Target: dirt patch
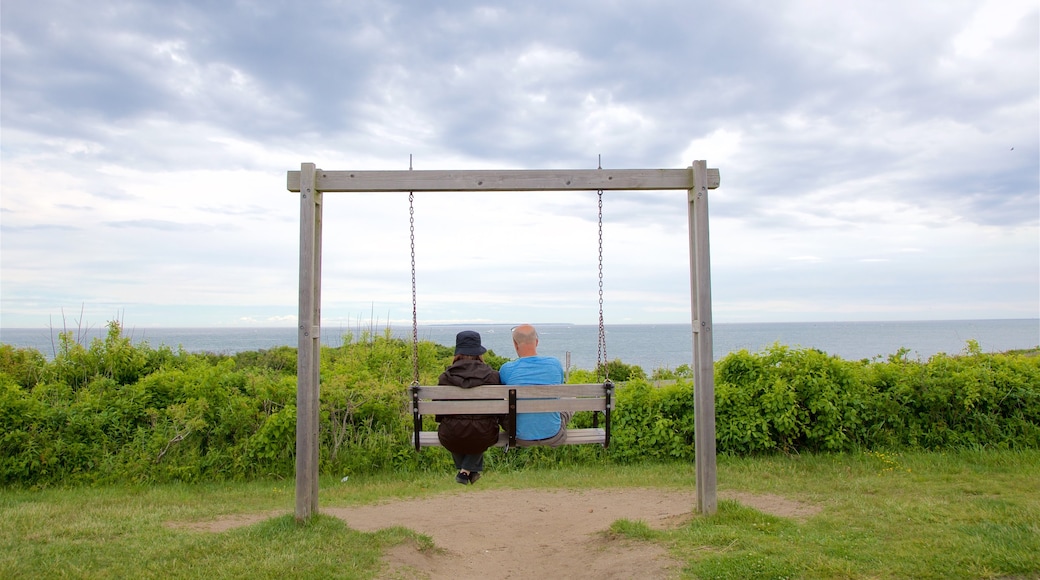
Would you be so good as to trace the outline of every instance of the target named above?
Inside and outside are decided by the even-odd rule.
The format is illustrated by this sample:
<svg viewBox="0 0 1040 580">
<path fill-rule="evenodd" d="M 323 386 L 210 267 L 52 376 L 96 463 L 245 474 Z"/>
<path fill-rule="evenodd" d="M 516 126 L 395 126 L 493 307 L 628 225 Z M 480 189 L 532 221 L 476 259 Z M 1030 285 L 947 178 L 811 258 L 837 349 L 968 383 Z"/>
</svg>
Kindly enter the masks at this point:
<svg viewBox="0 0 1040 580">
<path fill-rule="evenodd" d="M 680 565 L 659 545 L 611 536 L 605 533 L 616 519 L 639 521 L 654 529 L 672 529 L 686 524 L 692 516 L 696 501 L 695 492 L 653 489 L 600 489 L 577 491 L 543 490 L 478 490 L 470 487 L 433 497 L 353 507 L 323 507 L 320 512 L 343 519 L 351 528 L 365 532 L 393 526 L 405 527 L 431 537 L 438 550 L 424 550 L 414 544 L 402 544 L 385 552 L 385 577 L 403 579 L 437 579 L 467 577 L 514 579 L 523 578 L 677 578 Z M 752 508 L 781 517 L 804 520 L 819 509 L 778 496 L 728 492 L 719 497 L 737 501 Z M 170 525 L 183 529 L 218 532 L 261 521 L 282 513 L 268 513 L 225 517 L 209 522 Z"/>
<path fill-rule="evenodd" d="M 617 519 L 641 520 L 651 527 L 660 529 L 675 524 L 691 513 L 697 499 L 690 493 L 648 489 L 566 491 L 512 490 L 466 491 L 431 498 L 346 508 L 324 508 L 323 513 L 342 518 L 355 530 L 373 531 L 390 526 L 402 526 L 430 536 L 443 553 L 418 556 L 399 549 L 387 554 L 386 559 L 392 577 L 433 579 L 465 577 L 498 578 L 668 578 L 677 564 L 669 559 L 665 549 L 658 545 L 606 537 L 603 533 Z"/>
</svg>

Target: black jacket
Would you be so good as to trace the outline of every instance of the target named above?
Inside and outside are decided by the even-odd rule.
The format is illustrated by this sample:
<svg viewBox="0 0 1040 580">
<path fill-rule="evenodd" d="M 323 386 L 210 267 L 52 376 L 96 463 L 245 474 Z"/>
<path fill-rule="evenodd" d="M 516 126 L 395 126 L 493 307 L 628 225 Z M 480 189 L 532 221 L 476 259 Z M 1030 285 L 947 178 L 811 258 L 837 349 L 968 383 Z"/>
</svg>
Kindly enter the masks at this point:
<svg viewBox="0 0 1040 580">
<path fill-rule="evenodd" d="M 475 454 L 483 452 L 497 443 L 500 423 L 506 416 L 492 415 L 438 415 L 438 437 L 442 446 L 454 453 L 467 454 Z M 447 368 L 438 378 L 438 385 L 448 385 L 466 388 L 487 384 L 501 384 L 499 372 L 479 360 L 459 360 Z"/>
</svg>

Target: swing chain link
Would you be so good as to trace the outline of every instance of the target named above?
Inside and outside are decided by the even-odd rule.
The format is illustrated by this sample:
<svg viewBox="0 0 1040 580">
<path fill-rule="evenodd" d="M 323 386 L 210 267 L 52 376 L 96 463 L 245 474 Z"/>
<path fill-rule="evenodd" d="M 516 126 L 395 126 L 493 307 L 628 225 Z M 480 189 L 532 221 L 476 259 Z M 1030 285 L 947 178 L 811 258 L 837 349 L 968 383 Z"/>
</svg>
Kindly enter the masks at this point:
<svg viewBox="0 0 1040 580">
<path fill-rule="evenodd" d="M 603 308 L 604 301 L 603 298 L 603 190 L 598 190 L 598 215 L 599 237 L 598 273 L 599 315 L 599 332 L 597 362 L 597 369 L 602 369 L 605 382 L 609 382 L 609 372 L 606 347 L 606 337 L 604 321 Z"/>
<path fill-rule="evenodd" d="M 417 302 L 416 279 L 415 241 L 414 198 L 414 192 L 409 192 L 409 221 L 411 252 L 411 280 L 412 302 L 412 349 L 413 371 L 413 386 L 419 386 L 419 381 L 418 335 L 417 326 Z"/>
</svg>

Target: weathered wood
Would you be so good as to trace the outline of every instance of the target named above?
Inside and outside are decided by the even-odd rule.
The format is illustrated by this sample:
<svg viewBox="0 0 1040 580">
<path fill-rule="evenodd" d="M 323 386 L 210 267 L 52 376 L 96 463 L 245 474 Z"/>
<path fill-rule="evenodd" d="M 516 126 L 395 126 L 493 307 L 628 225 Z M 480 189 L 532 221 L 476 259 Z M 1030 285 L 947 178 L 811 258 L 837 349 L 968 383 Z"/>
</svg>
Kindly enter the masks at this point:
<svg viewBox="0 0 1040 580">
<path fill-rule="evenodd" d="M 454 414 L 508 414 L 508 403 L 506 398 L 492 400 L 476 399 L 465 399 L 422 401 L 418 402 L 418 408 L 421 415 Z M 517 413 L 553 412 L 564 411 L 574 412 L 579 411 L 606 411 L 606 400 L 602 398 L 595 399 L 591 398 L 530 399 L 517 398 Z"/>
<path fill-rule="evenodd" d="M 608 403 L 603 384 L 559 384 L 555 385 L 485 385 L 466 389 L 450 386 L 425 386 L 411 387 L 418 392 L 418 410 L 421 415 L 438 414 L 508 414 L 508 390 L 517 389 L 517 413 L 526 413 L 570 411 L 606 411 Z"/>
<path fill-rule="evenodd" d="M 524 398 L 539 397 L 581 397 L 604 398 L 603 383 L 586 383 L 582 384 L 532 385 L 483 385 L 464 389 L 456 387 L 440 385 L 432 386 L 417 386 L 419 399 L 429 399 L 442 397 L 454 400 L 459 399 L 493 399 L 506 397 L 509 389 L 518 389 L 518 395 Z"/>
<path fill-rule="evenodd" d="M 705 161 L 695 161 L 691 169 L 694 186 L 688 191 L 688 212 L 690 243 L 691 294 L 693 333 L 695 440 L 695 460 L 697 507 L 702 514 L 709 515 L 716 512 L 716 472 L 715 423 L 712 321 L 709 238 L 708 233 L 708 187 Z"/>
<path fill-rule="evenodd" d="M 666 190 L 689 189 L 693 187 L 691 171 L 686 169 L 505 170 L 469 170 L 327 171 L 317 170 L 315 189 L 324 192 L 381 192 L 440 191 L 445 192 L 502 191 L 580 191 L 603 190 Z M 287 174 L 287 190 L 300 191 L 300 172 L 290 170 Z M 708 188 L 718 188 L 720 183 L 719 169 L 708 169 Z"/>
<path fill-rule="evenodd" d="M 566 444 L 604 444 L 606 435 L 605 430 L 601 428 L 576 428 L 567 430 Z"/>
<path fill-rule="evenodd" d="M 588 383 L 584 384 L 533 385 L 513 386 L 502 386 L 508 388 L 518 388 L 518 396 L 525 398 L 541 397 L 542 396 L 559 398 L 572 397 L 578 397 L 603 398 L 604 392 L 602 383 Z"/>
<path fill-rule="evenodd" d="M 421 415 L 456 414 L 505 414 L 509 412 L 507 398 L 491 400 L 475 400 L 465 399 L 422 401 L 418 402 L 418 410 Z"/>
<path fill-rule="evenodd" d="M 315 165 L 305 162 L 301 167 L 302 179 L 300 197 L 300 240 L 298 362 L 296 445 L 296 491 L 295 516 L 297 520 L 305 520 L 318 510 L 319 425 L 320 305 L 321 222 L 321 193 L 314 188 Z"/>
</svg>

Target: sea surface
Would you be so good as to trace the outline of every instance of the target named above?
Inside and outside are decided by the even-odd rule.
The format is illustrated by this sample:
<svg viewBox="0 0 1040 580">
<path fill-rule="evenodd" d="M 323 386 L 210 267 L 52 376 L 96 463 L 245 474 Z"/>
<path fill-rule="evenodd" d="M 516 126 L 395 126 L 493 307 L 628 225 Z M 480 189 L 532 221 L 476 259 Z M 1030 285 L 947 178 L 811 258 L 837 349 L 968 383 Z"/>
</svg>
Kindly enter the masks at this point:
<svg viewBox="0 0 1040 580">
<path fill-rule="evenodd" d="M 1040 319 L 1003 319 L 942 321 L 771 323 L 716 323 L 712 337 L 714 358 L 718 360 L 731 352 L 746 350 L 756 354 L 776 344 L 797 348 L 813 348 L 848 360 L 883 359 L 905 348 L 910 358 L 924 360 L 937 353 L 958 354 L 964 351 L 969 340 L 976 340 L 985 353 L 1040 347 Z M 661 368 L 674 369 L 682 365 L 692 365 L 692 333 L 690 324 L 648 324 L 644 325 L 606 325 L 607 359 L 640 366 L 648 372 Z M 123 332 L 135 343 L 147 342 L 153 348 L 163 345 L 191 352 L 232 353 L 297 345 L 297 328 L 127 328 Z M 571 368 L 594 369 L 597 361 L 598 325 L 542 324 L 536 326 L 540 335 L 539 354 L 557 357 Z M 515 358 L 510 335 L 511 325 L 423 325 L 418 328 L 418 338 L 453 347 L 456 332 L 468 329 L 480 332 L 485 346 L 501 357 Z M 56 352 L 58 329 L 0 329 L 0 343 L 36 349 L 49 358 Z M 339 346 L 348 335 L 356 340 L 365 333 L 382 335 L 386 328 L 323 326 L 322 345 Z M 72 331 L 83 345 L 105 335 L 104 327 Z M 393 336 L 411 340 L 412 327 L 394 327 L 390 328 Z"/>
</svg>

